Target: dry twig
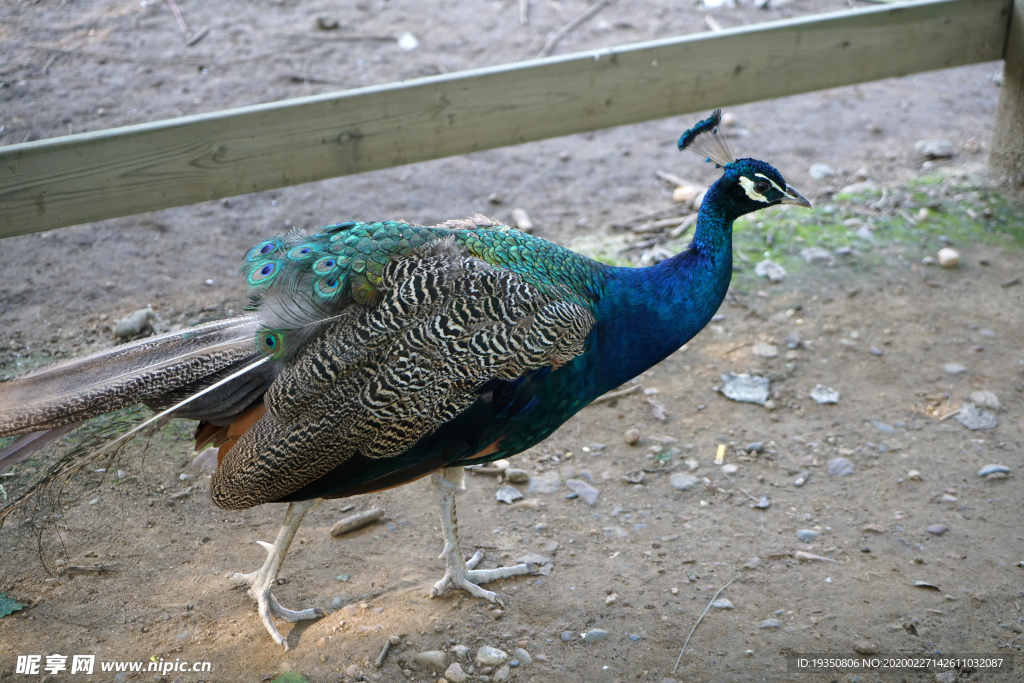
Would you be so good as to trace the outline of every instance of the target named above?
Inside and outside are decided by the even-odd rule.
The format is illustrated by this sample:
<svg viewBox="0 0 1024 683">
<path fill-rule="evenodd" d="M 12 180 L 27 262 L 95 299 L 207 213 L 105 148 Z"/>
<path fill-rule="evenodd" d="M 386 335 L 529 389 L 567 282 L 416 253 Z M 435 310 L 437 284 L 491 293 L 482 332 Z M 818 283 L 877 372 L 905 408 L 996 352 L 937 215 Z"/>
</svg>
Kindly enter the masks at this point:
<svg viewBox="0 0 1024 683">
<path fill-rule="evenodd" d="M 590 405 L 594 405 L 600 403 L 611 400 L 637 392 L 641 389 L 641 385 L 637 384 L 626 389 L 609 392 L 592 401 Z"/>
<path fill-rule="evenodd" d="M 560 40 L 567 34 L 596 14 L 613 0 L 599 0 L 582 13 L 567 24 L 550 38 L 538 55 L 538 58 L 549 56 Z"/>
<path fill-rule="evenodd" d="M 715 593 L 707 605 L 704 611 L 697 621 L 694 625 L 685 641 L 671 674 L 675 674 L 686 647 L 695 630 L 701 621 L 710 609 L 712 604 L 725 589 L 739 577 L 737 575 Z"/>
</svg>

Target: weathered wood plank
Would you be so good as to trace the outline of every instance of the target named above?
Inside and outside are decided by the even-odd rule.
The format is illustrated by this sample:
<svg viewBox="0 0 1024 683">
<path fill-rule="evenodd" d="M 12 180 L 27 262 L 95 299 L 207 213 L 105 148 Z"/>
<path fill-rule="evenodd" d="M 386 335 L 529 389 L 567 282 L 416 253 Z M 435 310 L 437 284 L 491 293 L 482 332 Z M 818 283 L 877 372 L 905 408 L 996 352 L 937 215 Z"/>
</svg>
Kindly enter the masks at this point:
<svg viewBox="0 0 1024 683">
<path fill-rule="evenodd" d="M 990 166 L 997 175 L 1014 184 L 1024 184 L 1024 0 L 1015 0 L 1008 28 L 1003 79 L 990 150 Z"/>
<path fill-rule="evenodd" d="M 0 148 L 0 236 L 9 236 L 547 138 L 888 77 L 999 59 L 1003 53 L 1011 0 L 930 0 L 827 14 L 549 58 L 23 144 Z"/>
</svg>

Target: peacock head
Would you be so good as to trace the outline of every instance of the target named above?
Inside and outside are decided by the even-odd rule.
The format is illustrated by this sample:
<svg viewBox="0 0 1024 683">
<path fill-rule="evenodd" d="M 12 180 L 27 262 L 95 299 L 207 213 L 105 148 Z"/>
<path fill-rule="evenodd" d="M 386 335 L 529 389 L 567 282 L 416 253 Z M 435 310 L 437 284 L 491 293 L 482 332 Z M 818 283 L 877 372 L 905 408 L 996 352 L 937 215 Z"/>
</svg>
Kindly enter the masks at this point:
<svg viewBox="0 0 1024 683">
<path fill-rule="evenodd" d="M 735 159 L 725 138 L 720 132 L 721 110 L 716 110 L 709 118 L 702 121 L 682 135 L 678 143 L 678 148 L 695 152 L 724 169 L 723 177 L 715 184 L 718 191 L 718 198 L 733 218 L 777 204 L 792 204 L 810 208 L 810 202 L 796 190 L 788 185 L 780 173 L 772 166 L 762 161 L 750 158 Z"/>
</svg>

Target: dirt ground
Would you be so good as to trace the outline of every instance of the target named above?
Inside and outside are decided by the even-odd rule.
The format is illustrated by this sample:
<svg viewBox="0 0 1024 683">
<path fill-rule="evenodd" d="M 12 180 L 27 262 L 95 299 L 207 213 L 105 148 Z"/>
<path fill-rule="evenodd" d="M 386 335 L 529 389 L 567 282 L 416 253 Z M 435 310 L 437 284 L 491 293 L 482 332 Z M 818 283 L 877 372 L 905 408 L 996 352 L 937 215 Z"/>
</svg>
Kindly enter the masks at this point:
<svg viewBox="0 0 1024 683">
<path fill-rule="evenodd" d="M 379 494 L 325 504 L 308 516 L 286 561 L 276 595 L 286 607 L 321 606 L 330 614 L 316 622 L 280 625 L 291 650 L 272 644 L 244 591 L 232 588 L 224 573 L 257 569 L 284 513 L 280 504 L 237 513 L 214 509 L 206 494 L 209 473 L 190 469 L 190 425 L 174 423 L 147 445 L 140 442 L 114 465 L 126 475 L 73 491 L 60 519 L 41 506 L 12 517 L 0 533 L 0 591 L 28 606 L 0 620 L 0 680 L 46 680 L 14 673 L 17 655 L 94 654 L 98 661 L 210 661 L 211 673 L 128 674 L 128 680 L 261 681 L 295 670 L 314 683 L 345 680 L 436 681 L 440 674 L 410 667 L 416 652 L 488 645 L 512 652 L 520 640 L 535 661 L 510 670 L 515 681 L 661 681 L 669 676 L 684 641 L 717 590 L 735 609 L 712 609 L 696 627 L 674 679 L 681 681 L 933 681 L 934 672 L 787 673 L 787 653 L 993 654 L 1021 659 L 1024 543 L 1019 524 L 1024 434 L 1024 285 L 1002 286 L 1024 274 L 1019 243 L 960 242 L 961 266 L 948 270 L 918 265 L 944 244 L 933 236 L 914 244 L 890 243 L 874 252 L 872 267 L 811 264 L 772 286 L 744 271 L 718 319 L 685 348 L 638 379 L 645 391 L 587 408 L 547 441 L 512 460 L 533 476 L 590 477 L 600 492 L 596 506 L 556 493 L 526 493 L 536 507 L 496 503 L 494 476 L 470 475 L 458 501 L 464 550 L 486 549 L 485 567 L 509 563 L 532 551 L 552 559 L 551 573 L 502 581 L 503 613 L 459 591 L 431 601 L 425 595 L 443 573 L 436 505 L 425 480 Z M 2 244 L 0 376 L 7 379 L 37 364 L 109 346 L 113 321 L 150 303 L 167 328 L 231 314 L 246 301 L 236 270 L 242 253 L 265 234 L 353 219 L 401 219 L 428 224 L 478 211 L 508 221 L 515 206 L 527 209 L 543 237 L 565 244 L 601 241 L 618 221 L 673 205 L 657 169 L 709 184 L 715 170 L 675 151 L 674 140 L 699 114 L 536 143 L 4 240 Z M 529 25 L 519 25 L 518 2 L 363 0 L 354 3 L 178 0 L 187 33 L 164 2 L 41 1 L 0 4 L 0 145 L 531 58 L 549 36 L 588 6 L 580 0 L 531 2 Z M 988 64 L 736 107 L 732 141 L 739 154 L 766 159 L 817 204 L 865 174 L 887 192 L 935 172 L 979 187 L 999 89 Z M 849 7 L 848 2 L 811 0 L 709 9 L 651 1 L 612 4 L 558 44 L 558 53 L 706 30 L 706 14 L 725 27 Z M 715 390 L 729 370 L 770 377 L 775 409 L 730 401 Z M 997 428 L 972 432 L 945 416 L 982 389 L 998 396 Z M 327 533 L 347 503 L 387 510 L 380 523 L 339 539 Z M 926 137 L 952 140 L 955 158 L 925 166 L 913 143 Z M 47 465 L 44 460 L 22 464 L 0 482 L 13 498 Z M 1024 681 L 1021 674 L 963 670 L 958 680 Z M 677 492 L 669 476 L 690 470 L 686 459 L 696 460 L 697 487 Z M 838 405 L 817 405 L 808 395 L 818 383 L 840 391 Z M 339 38 L 401 35 L 414 33 L 420 47 L 404 52 L 394 40 Z M 380 670 L 372 666 L 388 634 L 403 638 Z M 976 476 L 982 465 L 1008 465 L 1010 477 L 993 481 Z M 842 456 L 853 464 L 850 476 L 828 476 L 828 462 Z M 961 201 L 953 184 L 939 183 L 935 201 Z M 719 443 L 736 472 L 726 475 L 713 461 Z M 600 643 L 585 645 L 578 634 L 597 628 L 610 634 Z M 813 180 L 812 163 L 828 163 L 837 177 Z M 752 355 L 756 341 L 778 347 L 773 359 Z M 317 29 L 322 15 L 337 17 L 340 29 Z M 821 532 L 809 545 L 796 537 L 801 528 Z M 110 571 L 76 573 L 67 566 L 106 566 Z M 666 420 L 655 419 L 648 398 L 664 406 Z M 784 339 L 795 332 L 807 341 L 789 350 Z M 623 442 L 628 429 L 639 430 L 638 445 Z M 797 550 L 828 559 L 801 562 Z M 47 680 L 85 679 L 65 671 Z M 766 495 L 770 508 L 751 507 Z"/>
</svg>

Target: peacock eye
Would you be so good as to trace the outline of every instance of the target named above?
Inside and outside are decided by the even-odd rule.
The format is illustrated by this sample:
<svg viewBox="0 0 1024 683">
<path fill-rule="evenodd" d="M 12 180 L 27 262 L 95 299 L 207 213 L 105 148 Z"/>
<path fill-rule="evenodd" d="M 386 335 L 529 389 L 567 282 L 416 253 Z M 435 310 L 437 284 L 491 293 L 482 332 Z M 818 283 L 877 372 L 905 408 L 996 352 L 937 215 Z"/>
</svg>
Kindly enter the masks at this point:
<svg viewBox="0 0 1024 683">
<path fill-rule="evenodd" d="M 754 188 L 757 193 L 763 195 L 769 191 L 771 187 L 770 183 L 763 181 L 759 181 L 754 184 Z"/>
</svg>

